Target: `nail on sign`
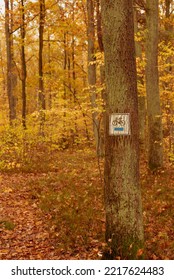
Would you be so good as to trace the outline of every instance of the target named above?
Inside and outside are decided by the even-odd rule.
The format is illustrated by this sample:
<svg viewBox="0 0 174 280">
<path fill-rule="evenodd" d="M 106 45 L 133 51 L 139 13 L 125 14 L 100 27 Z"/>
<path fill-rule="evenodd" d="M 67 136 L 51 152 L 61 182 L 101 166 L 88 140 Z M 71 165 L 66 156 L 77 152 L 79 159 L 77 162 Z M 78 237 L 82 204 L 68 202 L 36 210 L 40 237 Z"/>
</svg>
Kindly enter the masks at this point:
<svg viewBox="0 0 174 280">
<path fill-rule="evenodd" d="M 109 124 L 109 134 L 112 135 L 130 135 L 130 114 L 128 113 L 122 113 L 124 114 L 118 113 L 114 113 L 110 115 Z"/>
</svg>

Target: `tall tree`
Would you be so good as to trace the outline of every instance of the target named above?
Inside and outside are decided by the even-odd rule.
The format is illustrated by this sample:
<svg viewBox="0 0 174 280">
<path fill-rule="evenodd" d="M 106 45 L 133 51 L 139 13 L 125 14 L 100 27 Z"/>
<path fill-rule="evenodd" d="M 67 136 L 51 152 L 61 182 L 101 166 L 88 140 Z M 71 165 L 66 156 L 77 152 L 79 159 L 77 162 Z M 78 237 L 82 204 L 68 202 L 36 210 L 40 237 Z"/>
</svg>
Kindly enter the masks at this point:
<svg viewBox="0 0 174 280">
<path fill-rule="evenodd" d="M 102 28 L 101 15 L 101 0 L 95 0 L 96 2 L 96 18 L 97 24 L 96 22 L 97 28 L 97 37 L 98 41 L 99 51 L 100 51 L 102 55 L 104 51 L 103 44 Z M 100 155 L 103 155 L 104 153 L 104 131 L 103 118 L 102 121 L 97 123 L 99 127 L 98 130 L 98 134 L 99 140 L 98 138 L 99 146 L 99 151 Z M 100 66 L 100 82 L 102 87 L 101 96 L 102 99 L 105 100 L 105 92 L 104 88 L 105 80 L 105 71 L 103 62 Z"/>
<path fill-rule="evenodd" d="M 143 227 L 142 218 L 141 195 L 139 180 L 139 156 L 138 133 L 138 106 L 135 59 L 134 32 L 133 23 L 133 8 L 132 1 L 128 0 L 109 0 L 111 1 L 103 0 L 101 2 L 103 29 L 103 38 L 105 58 L 106 92 L 105 140 L 105 164 L 104 171 L 105 193 L 106 225 L 106 240 L 110 248 L 108 253 L 110 258 L 133 259 L 139 258 L 137 252 L 141 248 L 143 241 Z M 130 114 L 130 133 L 127 135 L 109 135 L 109 126 L 110 118 L 112 113 L 126 113 Z"/>
<path fill-rule="evenodd" d="M 164 89 L 167 94 L 166 98 L 167 104 L 166 103 L 167 126 L 169 134 L 169 149 L 173 154 L 174 152 L 174 123 L 173 119 L 174 109 L 173 99 L 171 95 L 173 95 L 173 83 L 171 83 L 171 78 L 168 79 L 170 80 L 164 82 L 163 85 Z M 165 0 L 165 32 L 166 30 L 165 38 L 165 42 L 166 46 L 169 42 L 171 42 L 173 46 L 173 32 L 174 26 L 172 20 L 171 21 L 173 11 L 172 6 L 173 4 L 174 6 L 173 0 Z M 173 69 L 173 57 L 171 56 L 166 59 L 166 62 L 168 66 L 167 68 L 166 66 L 166 76 L 171 77 L 173 77 L 172 73 Z"/>
<path fill-rule="evenodd" d="M 71 45 L 72 51 L 72 71 L 73 87 L 73 98 L 74 106 L 76 107 L 77 98 L 76 85 L 76 75 L 75 62 L 76 64 L 75 57 L 75 49 L 76 45 L 75 38 L 74 34 L 72 34 L 72 41 Z M 77 125 L 77 119 L 75 115 L 74 124 L 74 130 L 73 137 L 74 141 L 78 134 Z M 72 14 L 72 20 L 74 23 L 75 19 L 75 1 L 73 1 Z"/>
<path fill-rule="evenodd" d="M 146 18 L 147 26 L 146 49 L 146 81 L 147 103 L 148 125 L 148 160 L 150 169 L 155 169 L 163 165 L 163 148 L 162 141 L 163 143 L 162 127 L 161 112 L 159 90 L 159 85 L 158 62 L 158 4 L 158 0 L 146 0 Z"/>
<path fill-rule="evenodd" d="M 17 75 L 16 75 L 14 59 L 13 52 L 13 1 L 5 0 L 5 29 L 6 43 L 7 63 L 7 91 L 9 106 L 9 119 L 11 126 L 16 117 L 16 104 L 15 89 L 17 82 Z"/>
<path fill-rule="evenodd" d="M 88 24 L 87 28 L 88 38 L 88 80 L 90 97 L 92 108 L 92 117 L 94 134 L 96 145 L 97 153 L 99 153 L 99 122 L 97 118 L 96 107 L 96 73 L 95 44 L 95 33 L 94 14 L 94 0 L 87 0 L 87 6 Z"/>
<path fill-rule="evenodd" d="M 45 14 L 45 0 L 39 0 L 39 9 L 40 7 L 39 14 L 39 102 L 40 120 L 40 133 L 44 134 L 43 130 L 45 118 L 45 114 L 44 111 L 46 108 L 45 96 L 44 91 L 43 71 L 43 40 L 44 32 Z"/>
<path fill-rule="evenodd" d="M 21 72 L 22 90 L 22 123 L 24 128 L 26 128 L 26 84 L 27 72 L 26 67 L 25 50 L 25 17 L 24 0 L 21 0 L 21 35 Z"/>
<path fill-rule="evenodd" d="M 144 149 L 145 145 L 145 141 L 146 123 L 146 99 L 145 92 L 142 94 L 140 90 L 138 93 L 138 103 L 139 121 L 139 139 L 141 146 L 142 149 Z M 142 20 L 142 15 L 146 14 L 145 13 L 141 14 L 141 17 L 139 17 L 139 7 L 136 3 L 136 1 L 134 1 L 134 30 L 135 36 L 136 36 L 139 30 L 138 25 Z M 142 61 L 142 47 L 139 42 L 136 41 L 135 44 L 135 48 L 136 58 L 139 60 L 137 61 Z M 141 89 L 144 88 L 144 80 L 142 75 L 137 75 L 138 89 L 141 88 Z M 142 6 L 140 6 L 141 11 L 142 13 Z"/>
<path fill-rule="evenodd" d="M 6 78 L 5 69 L 6 69 L 4 65 L 3 57 L 3 53 L 4 53 L 2 49 L 2 45 L 0 41 L 0 58 L 1 72 L 2 82 L 1 89 L 2 87 L 2 92 L 4 92 L 5 94 L 6 88 Z"/>
<path fill-rule="evenodd" d="M 101 3 L 100 5 L 101 0 L 96 0 L 96 9 L 97 25 L 97 35 L 99 48 L 102 53 L 103 51 L 103 45 L 102 30 L 101 15 Z"/>
</svg>

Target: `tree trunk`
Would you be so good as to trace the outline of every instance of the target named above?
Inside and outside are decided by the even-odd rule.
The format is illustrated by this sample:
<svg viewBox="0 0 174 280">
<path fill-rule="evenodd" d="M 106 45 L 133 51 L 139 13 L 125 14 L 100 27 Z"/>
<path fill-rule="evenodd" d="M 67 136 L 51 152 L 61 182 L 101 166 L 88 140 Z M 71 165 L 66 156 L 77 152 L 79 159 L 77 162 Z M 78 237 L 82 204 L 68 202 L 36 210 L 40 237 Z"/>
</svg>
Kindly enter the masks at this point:
<svg viewBox="0 0 174 280">
<path fill-rule="evenodd" d="M 67 79 L 67 55 L 68 57 L 67 52 L 67 32 L 64 32 L 64 60 L 63 64 L 64 74 L 64 87 L 63 91 L 64 91 L 63 95 L 64 103 L 64 113 L 63 117 L 64 121 L 63 124 L 64 128 L 64 132 L 66 135 L 66 107 L 67 91 L 66 81 Z"/>
<path fill-rule="evenodd" d="M 48 107 L 51 111 L 52 107 L 52 82 L 51 78 L 52 74 L 51 65 L 51 44 L 49 30 L 48 33 L 48 66 L 49 64 L 48 73 L 49 78 L 48 87 Z"/>
<path fill-rule="evenodd" d="M 166 92 L 167 89 L 170 94 L 167 95 L 167 111 L 166 109 L 167 117 L 167 129 L 169 133 L 169 151 L 172 153 L 174 153 L 174 123 L 173 119 L 174 111 L 174 106 L 172 100 L 174 99 L 172 98 L 173 92 L 173 84 L 168 82 L 164 82 L 164 87 Z M 172 13 L 172 8 L 173 0 L 165 0 L 165 13 L 166 21 L 165 26 L 166 36 L 165 40 L 167 45 L 169 41 L 170 42 L 173 43 L 173 23 L 171 19 Z M 172 76 L 173 69 L 172 64 L 173 66 L 173 56 L 172 58 L 171 56 L 166 59 L 166 63 L 170 66 L 166 68 L 166 75 L 170 75 Z"/>
<path fill-rule="evenodd" d="M 46 109 L 46 105 L 45 98 L 44 90 L 43 73 L 43 39 L 44 31 L 45 13 L 45 0 L 40 0 L 39 3 L 40 10 L 39 15 L 39 103 L 40 121 L 40 132 L 38 133 L 44 134 L 44 130 L 45 114 L 44 110 Z"/>
<path fill-rule="evenodd" d="M 101 5 L 100 0 L 96 0 L 96 8 L 97 30 L 97 34 L 99 50 L 103 55 L 104 50 L 103 45 L 103 36 L 102 31 L 101 12 Z M 100 123 L 98 120 L 98 127 L 99 125 L 98 134 L 98 145 L 99 155 L 102 156 L 104 155 L 104 124 L 103 117 L 100 121 Z M 105 91 L 104 87 L 105 81 L 105 69 L 104 64 L 101 64 L 100 67 L 100 83 L 103 88 L 101 92 L 101 97 L 105 102 Z"/>
<path fill-rule="evenodd" d="M 72 71 L 73 87 L 73 97 L 74 107 L 76 108 L 77 95 L 76 88 L 76 78 L 75 61 L 75 39 L 73 34 L 72 39 Z M 74 142 L 78 135 L 77 121 L 77 117 L 75 115 L 74 120 L 74 125 L 73 142 Z"/>
<path fill-rule="evenodd" d="M 26 82 L 27 74 L 26 67 L 25 50 L 25 15 L 24 4 L 24 0 L 21 0 L 21 65 L 22 73 L 21 77 L 22 81 L 22 123 L 24 128 L 26 128 Z"/>
<path fill-rule="evenodd" d="M 102 52 L 104 51 L 103 46 L 102 30 L 101 15 L 101 7 L 100 0 L 96 0 L 96 8 L 97 24 L 97 31 L 98 43 L 100 51 Z"/>
<path fill-rule="evenodd" d="M 4 58 L 4 53 L 2 49 L 1 42 L 0 43 L 0 58 L 1 68 L 2 80 L 2 84 L 3 95 L 4 97 L 4 93 L 6 92 L 6 76 L 5 71 L 4 60 L 3 62 Z"/>
<path fill-rule="evenodd" d="M 133 10 L 132 1 L 128 0 L 109 0 L 111 1 L 102 0 L 101 3 L 103 27 L 103 38 L 105 58 L 106 90 L 106 105 L 105 128 L 105 164 L 104 171 L 105 193 L 106 225 L 106 240 L 110 249 L 104 256 L 105 258 L 137 259 L 140 257 L 138 253 L 142 247 L 143 241 L 142 207 L 141 204 L 141 194 L 139 180 L 139 161 L 138 128 L 138 103 L 136 77 L 135 50 L 134 41 L 133 16 Z M 130 133 L 127 135 L 109 135 L 109 128 L 110 116 L 114 113 L 122 114 L 127 112 L 130 116 Z"/>
<path fill-rule="evenodd" d="M 146 81 L 147 103 L 148 125 L 148 156 L 149 168 L 152 170 L 163 166 L 163 148 L 162 141 L 163 143 L 162 126 L 161 113 L 159 92 L 159 88 L 158 65 L 158 0 L 147 0 L 146 3 L 147 6 L 146 11 L 147 30 L 148 30 L 147 34 L 146 43 Z"/>
<path fill-rule="evenodd" d="M 89 90 L 90 98 L 92 109 L 92 116 L 93 126 L 94 136 L 96 144 L 96 148 L 98 154 L 99 152 L 99 122 L 97 118 L 97 113 L 95 112 L 96 104 L 96 77 L 95 50 L 94 42 L 95 38 L 95 34 L 94 15 L 94 0 L 87 0 L 87 4 L 88 22 L 88 70 L 88 78 Z"/>
<path fill-rule="evenodd" d="M 144 150 L 146 146 L 145 144 L 146 132 L 146 121 L 147 117 L 146 102 L 146 96 L 138 92 L 138 109 L 139 127 L 139 136 L 140 146 L 141 150 Z M 135 42 L 135 49 L 136 57 L 137 57 L 142 60 L 142 48 L 139 42 Z M 138 31 L 138 24 L 137 11 L 137 7 L 135 3 L 134 10 L 134 29 L 135 35 Z M 142 77 L 137 76 L 137 81 L 139 86 L 140 83 L 141 87 L 144 87 L 144 81 Z"/>
<path fill-rule="evenodd" d="M 5 34 L 6 38 L 7 58 L 7 91 L 9 106 L 9 118 L 10 124 L 11 126 L 13 122 L 16 118 L 16 104 L 15 89 L 17 82 L 17 77 L 15 71 L 15 67 L 13 59 L 13 42 L 12 27 L 13 23 L 12 16 L 13 18 L 12 10 L 13 4 L 11 1 L 11 8 L 10 10 L 9 0 L 5 0 Z"/>
</svg>

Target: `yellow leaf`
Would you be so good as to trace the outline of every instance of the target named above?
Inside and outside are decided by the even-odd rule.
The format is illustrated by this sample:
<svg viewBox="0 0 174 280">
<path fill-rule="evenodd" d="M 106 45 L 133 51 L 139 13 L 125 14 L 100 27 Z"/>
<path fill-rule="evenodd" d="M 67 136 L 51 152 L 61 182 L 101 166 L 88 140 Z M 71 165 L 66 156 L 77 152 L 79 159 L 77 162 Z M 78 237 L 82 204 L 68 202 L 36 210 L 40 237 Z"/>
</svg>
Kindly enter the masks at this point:
<svg viewBox="0 0 174 280">
<path fill-rule="evenodd" d="M 9 193 L 13 191 L 10 187 L 6 187 L 4 191 L 4 193 Z"/>
</svg>

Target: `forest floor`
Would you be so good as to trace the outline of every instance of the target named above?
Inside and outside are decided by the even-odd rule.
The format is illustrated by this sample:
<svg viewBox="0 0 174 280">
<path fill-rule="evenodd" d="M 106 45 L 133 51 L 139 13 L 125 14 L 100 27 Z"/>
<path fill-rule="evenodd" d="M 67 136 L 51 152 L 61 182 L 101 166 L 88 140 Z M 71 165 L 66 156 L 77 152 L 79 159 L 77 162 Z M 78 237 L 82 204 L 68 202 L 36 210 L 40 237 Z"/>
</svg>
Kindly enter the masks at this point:
<svg viewBox="0 0 174 280">
<path fill-rule="evenodd" d="M 41 172 L 37 171 L 33 172 L 7 172 L 0 173 L 0 259 L 12 260 L 13 259 L 57 260 L 64 259 L 101 259 L 102 252 L 106 245 L 104 239 L 105 225 L 105 221 L 103 197 L 103 191 L 98 164 L 94 151 L 88 149 L 59 151 L 51 164 L 47 170 Z M 149 172 L 143 161 L 141 164 L 141 176 L 145 238 L 145 259 L 174 259 L 174 166 L 170 162 L 161 170 L 155 173 Z M 103 160 L 100 161 L 101 171 L 103 171 Z"/>
</svg>

